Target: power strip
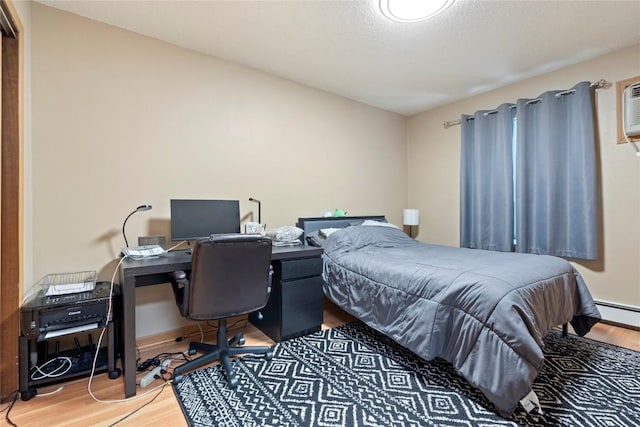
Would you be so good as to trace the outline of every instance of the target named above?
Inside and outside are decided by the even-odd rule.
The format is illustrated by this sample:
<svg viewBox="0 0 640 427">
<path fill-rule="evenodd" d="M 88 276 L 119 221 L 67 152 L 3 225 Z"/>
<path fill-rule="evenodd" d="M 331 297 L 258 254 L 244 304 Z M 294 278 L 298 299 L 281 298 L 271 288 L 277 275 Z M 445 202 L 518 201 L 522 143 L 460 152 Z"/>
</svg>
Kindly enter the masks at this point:
<svg viewBox="0 0 640 427">
<path fill-rule="evenodd" d="M 172 361 L 171 359 L 165 359 L 161 364 L 161 365 L 156 367 L 150 372 L 140 379 L 140 387 L 143 388 L 147 387 L 151 382 L 153 382 L 156 377 L 160 377 L 161 371 L 166 369 L 170 365 Z"/>
</svg>

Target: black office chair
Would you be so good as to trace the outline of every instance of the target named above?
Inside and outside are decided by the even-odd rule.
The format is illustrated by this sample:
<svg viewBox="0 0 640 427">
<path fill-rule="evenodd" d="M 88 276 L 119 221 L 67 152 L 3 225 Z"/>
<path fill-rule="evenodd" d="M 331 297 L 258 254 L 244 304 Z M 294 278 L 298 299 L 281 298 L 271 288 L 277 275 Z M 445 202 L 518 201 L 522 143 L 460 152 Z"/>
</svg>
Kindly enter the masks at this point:
<svg viewBox="0 0 640 427">
<path fill-rule="evenodd" d="M 217 345 L 195 342 L 189 343 L 189 354 L 193 356 L 198 350 L 206 353 L 201 356 L 176 367 L 173 374 L 175 382 L 181 382 L 184 373 L 220 359 L 226 372 L 229 386 L 233 388 L 239 383 L 232 368 L 230 356 L 242 354 L 263 354 L 268 361 L 273 357 L 272 347 L 265 346 L 243 347 L 245 340 L 241 331 L 229 340 L 227 336 L 227 318 L 253 312 L 262 308 L 268 303 L 271 287 L 271 240 L 260 235 L 242 234 L 229 234 L 227 235 L 213 235 L 206 239 L 199 239 L 193 248 L 190 278 L 182 271 L 174 272 L 172 284 L 177 304 L 183 317 L 194 320 L 218 320 Z"/>
</svg>

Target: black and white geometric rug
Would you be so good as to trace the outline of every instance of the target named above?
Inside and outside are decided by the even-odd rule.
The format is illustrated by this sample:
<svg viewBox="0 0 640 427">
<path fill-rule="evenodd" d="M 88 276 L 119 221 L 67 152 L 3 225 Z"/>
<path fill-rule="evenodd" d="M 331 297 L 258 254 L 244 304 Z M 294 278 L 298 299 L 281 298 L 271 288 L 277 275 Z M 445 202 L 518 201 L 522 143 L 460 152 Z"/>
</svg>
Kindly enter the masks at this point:
<svg viewBox="0 0 640 427">
<path fill-rule="evenodd" d="M 491 404 L 456 373 L 450 364 L 441 360 L 425 361 L 362 323 L 357 322 L 280 343 L 276 347 L 272 361 L 247 356 L 233 362 L 240 383 L 235 390 L 228 389 L 222 369 L 217 365 L 187 374 L 181 383 L 173 387 L 190 426 L 328 426 L 562 426 L 640 426 L 640 353 L 574 336 L 563 338 L 556 332 L 551 332 L 545 339 L 545 366 L 532 386 L 540 399 L 544 415 L 526 414 L 520 407 L 509 421 L 493 413 Z"/>
</svg>

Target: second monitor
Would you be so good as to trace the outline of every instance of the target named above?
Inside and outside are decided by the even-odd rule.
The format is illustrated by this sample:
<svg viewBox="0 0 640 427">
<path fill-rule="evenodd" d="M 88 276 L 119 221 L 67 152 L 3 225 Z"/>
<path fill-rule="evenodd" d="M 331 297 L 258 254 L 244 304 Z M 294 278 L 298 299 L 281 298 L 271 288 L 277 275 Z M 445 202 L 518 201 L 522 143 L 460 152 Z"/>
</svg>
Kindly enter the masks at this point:
<svg viewBox="0 0 640 427">
<path fill-rule="evenodd" d="M 239 200 L 208 200 L 186 199 L 170 199 L 171 219 L 171 241 L 195 240 L 208 237 L 212 234 L 240 233 L 240 221 Z"/>
</svg>

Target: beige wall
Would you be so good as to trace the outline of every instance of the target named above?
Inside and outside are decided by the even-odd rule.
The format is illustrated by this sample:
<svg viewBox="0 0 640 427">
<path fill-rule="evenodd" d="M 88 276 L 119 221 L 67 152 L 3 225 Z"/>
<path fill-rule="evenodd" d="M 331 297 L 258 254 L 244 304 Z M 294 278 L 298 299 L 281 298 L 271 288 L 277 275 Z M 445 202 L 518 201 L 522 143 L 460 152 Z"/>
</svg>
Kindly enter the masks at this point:
<svg viewBox="0 0 640 427">
<path fill-rule="evenodd" d="M 616 144 L 616 95 L 615 82 L 640 75 L 640 44 L 592 60 L 481 95 L 471 96 L 464 100 L 411 117 L 408 121 L 408 204 L 421 209 L 420 241 L 451 245 L 459 245 L 459 182 L 460 126 L 443 129 L 443 122 L 458 119 L 462 113 L 471 114 L 480 109 L 492 109 L 504 102 L 514 102 L 519 98 L 533 98 L 547 90 L 568 88 L 580 81 L 595 81 L 603 78 L 615 85 L 597 92 L 602 198 L 602 256 L 599 262 L 575 264 L 584 277 L 594 297 L 601 300 L 640 307 L 640 159 L 636 157 L 634 148 L 628 144 Z"/>
<path fill-rule="evenodd" d="M 33 276 L 36 280 L 48 273 L 97 269 L 102 280 L 110 279 L 116 265 L 113 261 L 124 244 L 121 233 L 122 220 L 139 204 L 153 204 L 153 210 L 133 215 L 127 224 L 127 238 L 135 244 L 138 235 L 169 234 L 170 198 L 228 198 L 241 200 L 241 215 L 257 214 L 257 205 L 247 200 L 250 196 L 262 200 L 262 219 L 269 229 L 281 225 L 293 225 L 299 216 L 317 216 L 325 209 L 343 208 L 350 214 L 386 214 L 392 222 L 399 223 L 407 198 L 406 118 L 142 36 L 34 3 L 32 7 L 33 197 Z M 167 285 L 137 290 L 137 336 L 145 336 L 172 328 L 181 323 Z"/>
</svg>

